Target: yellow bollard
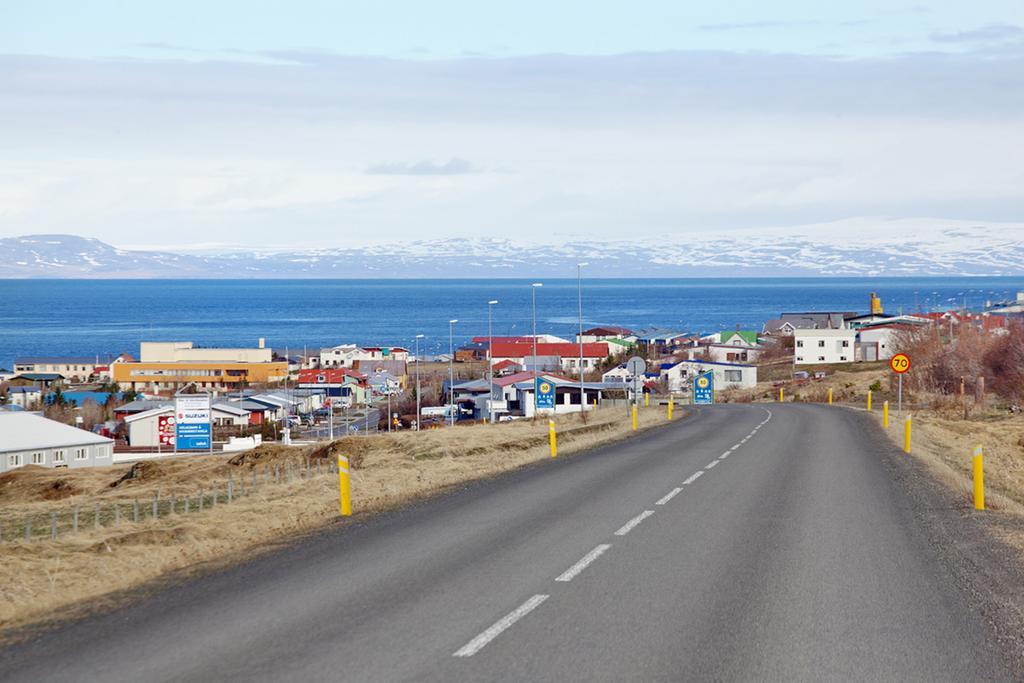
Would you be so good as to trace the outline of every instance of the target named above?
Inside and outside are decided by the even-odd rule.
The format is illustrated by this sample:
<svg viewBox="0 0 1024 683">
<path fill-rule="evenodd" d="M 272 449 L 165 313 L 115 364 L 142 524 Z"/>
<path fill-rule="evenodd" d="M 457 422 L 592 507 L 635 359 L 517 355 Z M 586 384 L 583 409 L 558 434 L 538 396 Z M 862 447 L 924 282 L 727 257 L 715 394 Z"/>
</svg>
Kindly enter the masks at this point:
<svg viewBox="0 0 1024 683">
<path fill-rule="evenodd" d="M 868 389 L 867 400 L 867 410 L 870 411 L 872 410 L 872 390 Z"/>
<path fill-rule="evenodd" d="M 341 516 L 351 516 L 350 476 L 349 471 L 349 459 L 345 456 L 339 454 L 338 459 L 339 489 L 339 494 L 340 510 Z"/>
<path fill-rule="evenodd" d="M 912 427 L 911 418 L 912 417 L 908 416 L 905 421 L 904 440 L 904 451 L 909 454 L 911 450 L 911 443 Z"/>
<path fill-rule="evenodd" d="M 650 394 L 651 393 L 648 392 L 644 393 L 644 407 L 649 407 L 650 398 Z"/>
<path fill-rule="evenodd" d="M 632 431 L 637 431 L 637 407 L 635 402 L 632 407 Z"/>
<path fill-rule="evenodd" d="M 674 396 L 670 395 L 668 404 L 667 413 L 667 418 L 670 422 L 673 418 L 674 402 Z"/>
<path fill-rule="evenodd" d="M 829 387 L 828 392 L 828 403 L 829 405 L 833 405 L 833 389 Z"/>
<path fill-rule="evenodd" d="M 983 458 L 983 450 L 981 445 L 977 445 L 974 449 L 973 454 L 974 496 L 974 506 L 975 510 L 985 510 L 984 491 Z"/>
<path fill-rule="evenodd" d="M 889 402 L 887 399 L 883 404 L 883 427 L 888 428 L 889 426 Z"/>
<path fill-rule="evenodd" d="M 784 388 L 780 386 L 779 393 L 779 402 L 784 402 Z"/>
<path fill-rule="evenodd" d="M 551 457 L 553 458 L 557 456 L 557 437 L 556 433 L 555 424 L 553 420 L 549 419 L 549 438 Z"/>
</svg>

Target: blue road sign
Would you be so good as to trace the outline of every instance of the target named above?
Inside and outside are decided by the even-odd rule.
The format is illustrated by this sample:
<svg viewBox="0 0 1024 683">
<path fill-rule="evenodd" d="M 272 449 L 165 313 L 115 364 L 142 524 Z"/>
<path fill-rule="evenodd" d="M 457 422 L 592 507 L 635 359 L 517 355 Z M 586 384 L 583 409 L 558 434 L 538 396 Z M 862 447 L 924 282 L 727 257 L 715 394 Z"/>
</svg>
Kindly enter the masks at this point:
<svg viewBox="0 0 1024 683">
<path fill-rule="evenodd" d="M 554 383 L 544 378 L 538 377 L 535 381 L 535 396 L 536 398 L 535 405 L 537 409 L 555 409 L 555 387 Z"/>
<path fill-rule="evenodd" d="M 694 379 L 693 392 L 693 403 L 699 405 L 709 405 L 714 403 L 714 381 L 713 372 L 710 371 L 699 375 Z"/>
</svg>

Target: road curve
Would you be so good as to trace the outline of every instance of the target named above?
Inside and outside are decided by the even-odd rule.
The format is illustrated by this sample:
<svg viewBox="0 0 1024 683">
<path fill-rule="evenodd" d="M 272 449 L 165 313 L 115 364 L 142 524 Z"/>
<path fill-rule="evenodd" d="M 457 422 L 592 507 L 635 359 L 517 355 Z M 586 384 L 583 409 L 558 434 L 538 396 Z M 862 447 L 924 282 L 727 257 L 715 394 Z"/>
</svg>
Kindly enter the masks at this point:
<svg viewBox="0 0 1024 683">
<path fill-rule="evenodd" d="M 948 574 L 885 463 L 898 455 L 862 413 L 828 406 L 735 404 L 704 408 L 683 422 L 583 455 L 546 462 L 387 514 L 334 528 L 287 549 L 165 590 L 113 612 L 71 623 L 0 651 L 0 679 L 14 681 L 307 680 L 382 681 L 409 680 L 1014 680 L 1011 665 L 993 645 L 985 618 L 974 612 Z"/>
</svg>

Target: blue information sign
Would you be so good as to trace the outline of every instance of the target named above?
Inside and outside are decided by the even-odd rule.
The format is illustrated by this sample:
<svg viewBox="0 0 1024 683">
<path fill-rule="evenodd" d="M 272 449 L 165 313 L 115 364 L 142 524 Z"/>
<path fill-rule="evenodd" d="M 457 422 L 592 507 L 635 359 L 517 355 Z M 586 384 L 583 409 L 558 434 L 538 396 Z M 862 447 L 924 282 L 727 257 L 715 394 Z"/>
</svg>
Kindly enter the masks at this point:
<svg viewBox="0 0 1024 683">
<path fill-rule="evenodd" d="M 544 378 L 538 377 L 535 381 L 535 393 L 536 399 L 535 406 L 539 409 L 555 409 L 555 384 Z"/>
<path fill-rule="evenodd" d="M 694 378 L 693 391 L 693 403 L 699 405 L 709 405 L 714 403 L 714 381 L 713 372 L 709 371 L 701 374 Z"/>
<path fill-rule="evenodd" d="M 176 443 L 178 450 L 205 450 L 210 448 L 210 426 L 208 422 L 207 424 L 181 424 L 177 425 Z"/>
</svg>

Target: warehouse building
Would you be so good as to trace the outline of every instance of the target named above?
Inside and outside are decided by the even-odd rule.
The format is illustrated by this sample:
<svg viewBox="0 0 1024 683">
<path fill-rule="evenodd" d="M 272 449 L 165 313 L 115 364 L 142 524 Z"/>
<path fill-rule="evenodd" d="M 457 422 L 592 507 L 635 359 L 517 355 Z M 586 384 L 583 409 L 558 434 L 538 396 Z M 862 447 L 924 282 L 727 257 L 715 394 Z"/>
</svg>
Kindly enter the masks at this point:
<svg viewBox="0 0 1024 683">
<path fill-rule="evenodd" d="M 60 467 L 72 468 L 113 465 L 113 440 L 27 412 L 10 412 L 0 411 L 0 473 L 30 465 L 53 468 Z"/>
</svg>

